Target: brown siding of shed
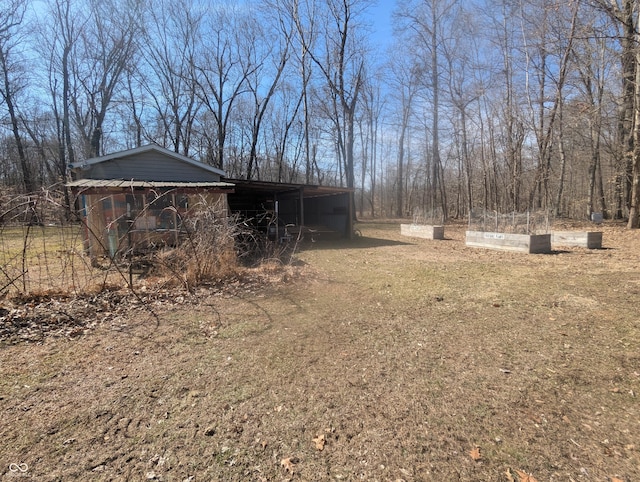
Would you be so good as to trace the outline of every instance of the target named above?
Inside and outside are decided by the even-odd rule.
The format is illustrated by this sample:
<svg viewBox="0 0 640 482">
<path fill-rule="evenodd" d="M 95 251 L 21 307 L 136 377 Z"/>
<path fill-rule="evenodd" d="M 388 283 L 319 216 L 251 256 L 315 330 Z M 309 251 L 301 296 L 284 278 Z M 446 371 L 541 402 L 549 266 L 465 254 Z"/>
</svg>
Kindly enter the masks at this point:
<svg viewBox="0 0 640 482">
<path fill-rule="evenodd" d="M 151 190 L 130 191 L 117 189 L 109 190 L 102 189 L 97 192 L 88 190 L 81 194 L 82 212 L 85 222 L 85 250 L 90 257 L 113 256 L 131 249 L 135 251 L 145 250 L 151 247 L 164 245 L 177 246 L 185 233 L 180 221 L 196 214 L 202 209 L 214 209 L 221 219 L 228 215 L 227 210 L 226 194 L 222 193 L 202 192 L 198 193 L 176 190 L 166 194 L 168 198 L 161 205 L 149 204 L 156 197 Z M 181 202 L 181 198 L 189 198 L 185 203 Z M 169 209 L 164 209 L 165 203 Z"/>
</svg>

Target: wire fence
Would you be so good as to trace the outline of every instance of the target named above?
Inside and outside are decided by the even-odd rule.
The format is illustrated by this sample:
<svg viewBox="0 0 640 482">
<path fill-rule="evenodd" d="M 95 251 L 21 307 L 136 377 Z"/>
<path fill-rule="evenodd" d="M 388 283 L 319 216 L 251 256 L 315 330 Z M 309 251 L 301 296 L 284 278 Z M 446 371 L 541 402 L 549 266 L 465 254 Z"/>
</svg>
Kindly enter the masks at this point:
<svg viewBox="0 0 640 482">
<path fill-rule="evenodd" d="M 505 214 L 494 211 L 489 211 L 481 209 L 473 209 L 469 216 L 469 231 L 492 232 L 497 232 L 515 234 L 526 234 L 530 235 L 541 234 L 546 234 L 551 232 L 553 221 L 552 215 L 547 211 L 541 211 L 521 213 L 514 212 Z"/>
<path fill-rule="evenodd" d="M 90 286 L 106 282 L 107 273 L 97 270 L 91 266 L 91 262 L 83 253 L 82 230 L 80 224 L 67 222 L 68 210 L 64 208 L 61 194 L 54 190 L 43 190 L 39 192 L 23 195 L 7 192 L 0 196 L 0 297 L 9 294 L 68 292 L 88 291 Z"/>
<path fill-rule="evenodd" d="M 415 208 L 413 212 L 412 221 L 413 225 L 444 225 L 444 214 L 442 208 L 437 208 L 433 210 L 427 211 L 420 208 Z"/>
<path fill-rule="evenodd" d="M 205 197 L 191 199 L 188 209 L 172 217 L 178 220 L 169 230 L 161 223 L 163 214 L 177 212 L 181 205 L 166 205 L 165 201 L 179 203 L 178 197 L 159 193 L 134 216 L 125 219 L 122 232 L 116 237 L 112 235 L 119 219 L 114 217 L 104 226 L 87 219 L 87 213 L 100 214 L 107 203 L 108 196 L 103 196 L 93 206 L 84 202 L 83 215 L 71 215 L 57 192 L 43 190 L 39 193 L 27 195 L 0 195 L 0 298 L 29 295 L 78 295 L 125 288 L 132 290 L 143 283 L 150 289 L 153 278 L 161 287 L 180 287 L 190 291 L 200 283 L 208 283 L 234 274 L 240 263 L 257 263 L 261 260 L 285 255 L 280 246 L 265 241 L 259 232 L 227 213 L 225 207 L 216 202 L 208 202 Z M 152 236 L 163 236 L 176 231 L 176 243 L 149 242 Z M 150 218 L 156 219 L 157 232 L 148 232 Z M 140 233 L 143 239 L 139 243 L 134 237 Z M 162 207 L 160 215 L 153 210 Z"/>
</svg>

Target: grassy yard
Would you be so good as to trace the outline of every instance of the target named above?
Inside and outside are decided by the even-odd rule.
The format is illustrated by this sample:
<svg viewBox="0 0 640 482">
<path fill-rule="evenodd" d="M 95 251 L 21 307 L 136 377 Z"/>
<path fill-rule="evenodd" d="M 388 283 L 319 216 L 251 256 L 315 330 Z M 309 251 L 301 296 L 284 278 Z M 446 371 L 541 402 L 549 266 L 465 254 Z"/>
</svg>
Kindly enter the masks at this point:
<svg viewBox="0 0 640 482">
<path fill-rule="evenodd" d="M 398 223 L 362 223 L 360 239 L 339 244 L 313 243 L 298 253 L 292 266 L 235 278 L 222 288 L 201 288 L 196 294 L 123 300 L 120 309 L 102 310 L 95 325 L 73 336 L 47 337 L 41 342 L 0 345 L 0 473 L 7 480 L 25 474 L 37 480 L 207 480 L 551 481 L 632 481 L 640 479 L 640 353 L 640 323 L 634 301 L 640 292 L 639 236 L 619 226 L 605 226 L 604 250 L 567 249 L 548 255 L 526 255 L 469 248 L 464 245 L 464 226 L 447 226 L 443 242 L 400 237 Z"/>
<path fill-rule="evenodd" d="M 68 226 L 36 226 L 0 227 L 0 294 L 52 291 L 76 291 L 95 282 L 99 274 L 92 269 L 88 258 L 84 256 L 81 227 L 74 225 Z"/>
</svg>

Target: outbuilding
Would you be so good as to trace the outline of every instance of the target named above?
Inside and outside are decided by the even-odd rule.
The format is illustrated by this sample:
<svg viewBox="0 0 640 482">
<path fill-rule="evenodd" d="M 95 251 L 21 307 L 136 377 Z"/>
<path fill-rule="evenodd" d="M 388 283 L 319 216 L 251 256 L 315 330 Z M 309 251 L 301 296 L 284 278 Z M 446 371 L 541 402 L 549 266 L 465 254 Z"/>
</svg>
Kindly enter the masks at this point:
<svg viewBox="0 0 640 482">
<path fill-rule="evenodd" d="M 270 239 L 287 240 L 294 238 L 314 241 L 323 240 L 350 239 L 353 232 L 353 189 L 338 187 L 303 184 L 231 179 L 228 181 L 234 184 L 234 193 L 227 198 L 230 211 L 251 222 L 261 231 L 266 233 Z"/>
<path fill-rule="evenodd" d="M 177 245 L 184 234 L 183 221 L 196 210 L 211 207 L 219 211 L 221 218 L 228 214 L 227 195 L 233 192 L 233 184 L 222 180 L 223 171 L 155 145 L 148 145 L 76 163 L 71 166 L 75 180 L 68 184 L 77 199 L 78 209 L 83 219 L 85 251 L 92 257 L 118 254 L 128 250 L 141 251 L 165 245 Z"/>
<path fill-rule="evenodd" d="M 216 210 L 222 218 L 233 214 L 262 231 L 273 241 L 284 241 L 294 237 L 311 239 L 350 238 L 353 230 L 353 189 L 313 185 L 226 179 L 224 171 L 156 145 L 147 145 L 75 163 L 71 167 L 74 179 L 68 185 L 76 197 L 78 210 L 83 218 L 85 251 L 92 257 L 111 256 L 128 251 L 141 251 L 167 245 L 176 246 L 186 234 L 183 223 L 199 210 L 206 208 Z"/>
</svg>

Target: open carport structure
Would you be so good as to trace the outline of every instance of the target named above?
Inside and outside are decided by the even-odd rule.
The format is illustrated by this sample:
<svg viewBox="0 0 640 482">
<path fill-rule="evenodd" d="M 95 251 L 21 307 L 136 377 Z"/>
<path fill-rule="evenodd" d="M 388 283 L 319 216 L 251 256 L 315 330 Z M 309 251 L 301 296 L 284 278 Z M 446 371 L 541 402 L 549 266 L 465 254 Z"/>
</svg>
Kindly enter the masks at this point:
<svg viewBox="0 0 640 482">
<path fill-rule="evenodd" d="M 224 180 L 234 185 L 234 193 L 228 196 L 228 203 L 230 211 L 268 234 L 271 239 L 281 239 L 288 236 L 312 237 L 316 239 L 350 239 L 353 232 L 353 189 L 327 186 L 230 179 Z"/>
</svg>

